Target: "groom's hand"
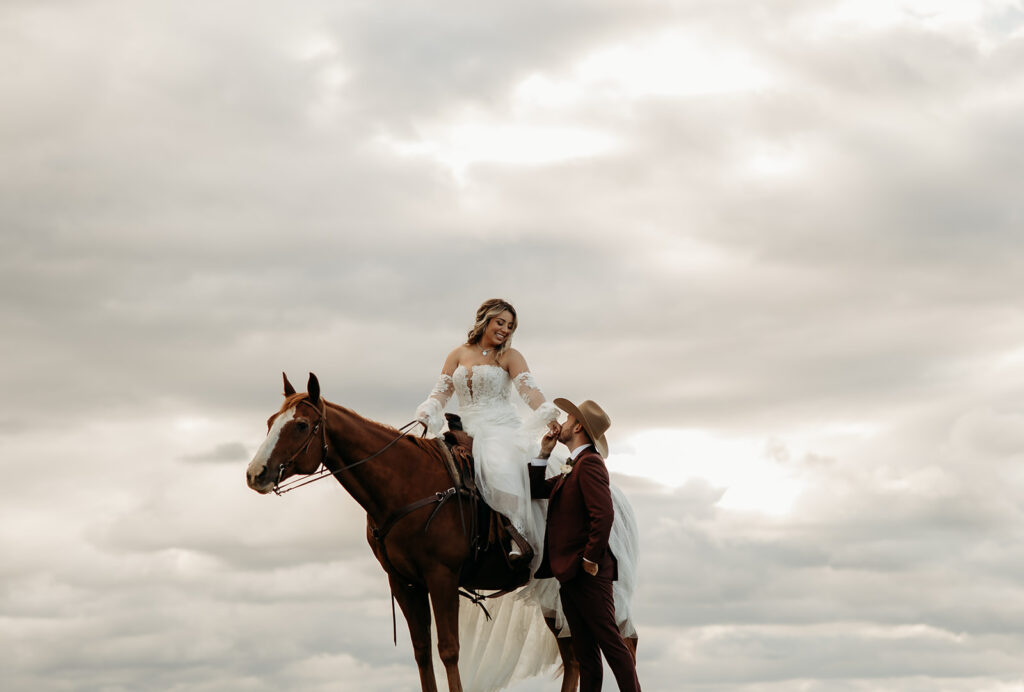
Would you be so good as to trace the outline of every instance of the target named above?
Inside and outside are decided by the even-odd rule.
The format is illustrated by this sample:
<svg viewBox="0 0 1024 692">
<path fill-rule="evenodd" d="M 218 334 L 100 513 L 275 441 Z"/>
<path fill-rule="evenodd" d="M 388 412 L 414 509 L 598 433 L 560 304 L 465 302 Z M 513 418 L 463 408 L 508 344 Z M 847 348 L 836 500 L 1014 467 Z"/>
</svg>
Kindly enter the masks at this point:
<svg viewBox="0 0 1024 692">
<path fill-rule="evenodd" d="M 545 459 L 549 457 L 557 442 L 560 431 L 560 429 L 557 423 L 553 423 L 549 425 L 549 431 L 542 437 L 540 454 L 540 458 Z"/>
</svg>

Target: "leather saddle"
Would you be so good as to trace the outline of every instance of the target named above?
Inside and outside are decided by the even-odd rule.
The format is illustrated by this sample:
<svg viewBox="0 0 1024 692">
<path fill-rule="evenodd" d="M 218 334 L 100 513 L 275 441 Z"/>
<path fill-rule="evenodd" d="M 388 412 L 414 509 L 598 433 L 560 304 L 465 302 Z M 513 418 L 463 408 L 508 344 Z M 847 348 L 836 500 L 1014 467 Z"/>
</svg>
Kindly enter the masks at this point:
<svg viewBox="0 0 1024 692">
<path fill-rule="evenodd" d="M 473 438 L 464 431 L 460 417 L 455 414 L 445 413 L 449 429 L 444 433 L 442 446 L 448 465 L 448 471 L 454 486 L 463 495 L 470 498 L 470 526 L 466 527 L 474 557 L 468 570 L 464 569 L 463 580 L 476 581 L 471 573 L 476 571 L 491 572 L 495 565 L 488 567 L 486 563 L 493 562 L 493 553 L 500 553 L 506 569 L 517 573 L 524 570 L 529 578 L 529 565 L 534 556 L 533 548 L 505 516 L 493 510 L 483 501 L 475 482 L 475 464 L 472 454 Z M 518 547 L 518 555 L 510 555 L 513 544 Z"/>
</svg>

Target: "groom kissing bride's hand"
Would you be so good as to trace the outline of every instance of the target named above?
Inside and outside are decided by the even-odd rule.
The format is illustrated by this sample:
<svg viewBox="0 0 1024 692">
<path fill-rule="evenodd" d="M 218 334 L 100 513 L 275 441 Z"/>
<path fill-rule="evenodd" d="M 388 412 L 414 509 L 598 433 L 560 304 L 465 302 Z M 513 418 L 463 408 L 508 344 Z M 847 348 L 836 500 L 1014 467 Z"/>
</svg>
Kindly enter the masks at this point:
<svg viewBox="0 0 1024 692">
<path fill-rule="evenodd" d="M 550 455 L 557 443 L 561 432 L 561 426 L 556 422 L 551 422 L 549 426 L 548 432 L 542 437 L 540 453 L 538 459 L 548 459 Z"/>
<path fill-rule="evenodd" d="M 601 690 L 602 670 L 601 654 L 607 660 L 621 691 L 640 691 L 633 657 L 624 642 L 616 623 L 612 583 L 618 577 L 617 560 L 608 544 L 614 517 L 609 476 L 603 457 L 609 453 L 605 433 L 610 426 L 610 419 L 599 405 L 589 399 L 578 406 L 566 399 L 556 398 L 554 404 L 569 415 L 562 425 L 552 425 L 542 439 L 539 457 L 529 467 L 532 499 L 548 499 L 547 520 L 542 560 L 535 577 L 556 577 L 560 584 L 560 598 L 572 637 L 572 645 L 581 668 L 580 691 L 585 692 Z M 547 460 L 557 441 L 570 448 L 566 471 L 557 476 L 546 479 Z"/>
</svg>

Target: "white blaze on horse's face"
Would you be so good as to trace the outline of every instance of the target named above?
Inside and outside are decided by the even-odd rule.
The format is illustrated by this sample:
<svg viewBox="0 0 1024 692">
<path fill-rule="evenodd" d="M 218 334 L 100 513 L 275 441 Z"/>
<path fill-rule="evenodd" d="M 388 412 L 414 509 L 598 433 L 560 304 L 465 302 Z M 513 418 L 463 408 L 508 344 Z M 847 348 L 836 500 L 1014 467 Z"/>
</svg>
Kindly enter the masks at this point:
<svg viewBox="0 0 1024 692">
<path fill-rule="evenodd" d="M 256 453 L 247 470 L 247 479 L 249 487 L 261 493 L 268 493 L 273 489 L 276 479 L 272 477 L 260 479 L 266 468 L 269 461 L 272 457 L 284 426 L 296 417 L 296 407 L 294 406 L 276 417 L 264 441 Z"/>
</svg>

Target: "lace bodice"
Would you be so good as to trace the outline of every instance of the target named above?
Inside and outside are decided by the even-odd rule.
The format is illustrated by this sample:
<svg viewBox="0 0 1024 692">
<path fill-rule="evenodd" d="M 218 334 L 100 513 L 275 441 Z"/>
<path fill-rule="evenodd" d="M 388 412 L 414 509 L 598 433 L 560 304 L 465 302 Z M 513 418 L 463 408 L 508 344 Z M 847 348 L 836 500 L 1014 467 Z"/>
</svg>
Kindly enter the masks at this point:
<svg viewBox="0 0 1024 692">
<path fill-rule="evenodd" d="M 496 365 L 481 364 L 468 368 L 462 364 L 458 366 L 452 376 L 454 391 L 461 407 L 480 406 L 511 404 L 511 391 L 509 374 L 501 367 Z"/>
<path fill-rule="evenodd" d="M 484 413 L 495 422 L 511 423 L 518 420 L 511 397 L 512 383 L 525 403 L 534 410 L 541 421 L 546 423 L 557 419 L 557 409 L 546 401 L 529 371 L 525 370 L 512 379 L 506 370 L 498 365 L 480 364 L 469 367 L 459 364 L 451 375 L 442 373 L 429 397 L 417 410 L 417 419 L 426 422 L 431 433 L 438 434 L 442 425 L 441 414 L 453 393 L 458 397 L 460 413 Z"/>
</svg>

